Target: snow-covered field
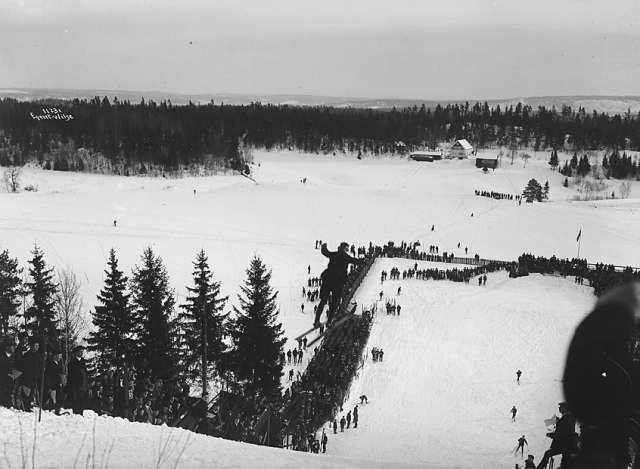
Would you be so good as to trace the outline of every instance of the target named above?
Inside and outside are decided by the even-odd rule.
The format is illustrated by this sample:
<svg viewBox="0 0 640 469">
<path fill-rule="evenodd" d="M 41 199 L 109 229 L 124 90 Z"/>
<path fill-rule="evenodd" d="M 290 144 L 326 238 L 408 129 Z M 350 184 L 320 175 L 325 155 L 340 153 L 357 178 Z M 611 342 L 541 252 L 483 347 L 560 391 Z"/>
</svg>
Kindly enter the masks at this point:
<svg viewBox="0 0 640 469">
<path fill-rule="evenodd" d="M 192 261 L 199 248 L 207 251 L 214 274 L 233 304 L 251 257 L 258 253 L 273 270 L 273 286 L 278 289 L 282 323 L 289 339 L 306 329 L 312 320 L 309 303 L 301 314 L 301 286 L 306 285 L 308 264 L 317 276 L 327 263 L 314 246 L 315 239 L 327 240 L 331 249 L 342 239 L 357 245 L 407 240 L 462 255 L 467 245 L 470 255 L 509 260 L 526 251 L 541 255 L 575 256 L 577 230 L 582 229 L 581 257 L 623 265 L 640 265 L 640 252 L 637 247 L 640 224 L 640 199 L 593 202 L 569 202 L 575 191 L 561 186 L 562 176 L 548 169 L 545 154 L 522 165 L 520 160 L 484 174 L 466 160 L 420 163 L 403 159 L 371 159 L 261 152 L 256 154 L 255 183 L 245 178 L 227 176 L 175 179 L 136 178 L 25 170 L 22 183 L 37 185 L 39 192 L 0 193 L 0 249 L 7 249 L 25 265 L 35 242 L 43 249 L 50 266 L 72 268 L 84 282 L 82 291 L 88 310 L 102 285 L 108 250 L 116 247 L 121 266 L 129 272 L 149 244 L 164 259 L 180 304 L 191 281 Z M 563 351 L 572 329 L 593 300 L 590 290 L 564 279 L 535 276 L 510 281 L 502 274 L 491 274 L 486 287 L 445 282 L 403 281 L 403 309 L 401 318 L 377 317 L 369 347 L 380 346 L 385 350 L 385 363 L 367 362 L 354 386 L 369 396 L 372 402 L 361 410 L 361 429 L 329 440 L 328 456 L 317 457 L 244 446 L 193 436 L 206 450 L 186 450 L 180 467 L 254 467 L 257 457 L 266 468 L 297 464 L 313 467 L 346 467 L 344 460 L 332 459 L 334 455 L 422 464 L 432 467 L 488 467 L 513 467 L 515 439 L 524 432 L 537 459 L 547 444 L 541 419 L 550 417 L 561 394 L 559 384 Z M 83 434 L 91 433 L 92 419 L 66 417 L 59 432 L 54 419 L 39 430 L 39 467 L 67 467 L 72 464 Z M 134 453 L 141 467 L 152 467 L 161 429 L 100 419 L 105 435 L 131 432 L 131 443 L 115 445 L 110 467 L 126 467 L 126 453 Z M 516 202 L 477 197 L 474 188 L 519 194 L 531 177 L 551 183 L 551 202 L 518 206 Z M 19 434 L 14 416 L 0 409 L 2 432 L 0 443 Z M 363 302 L 372 302 L 379 288 L 375 271 L 360 293 Z M 11 467 L 16 467 L 20 449 L 8 444 Z M 508 411 L 514 403 L 519 410 L 517 423 L 511 424 Z M 522 386 L 514 387 L 515 369 L 524 370 Z M 227 452 L 236 459 L 208 459 Z M 67 433 L 74 432 L 79 440 L 67 443 Z M 632 197 L 640 194 L 640 187 L 634 182 Z"/>
</svg>

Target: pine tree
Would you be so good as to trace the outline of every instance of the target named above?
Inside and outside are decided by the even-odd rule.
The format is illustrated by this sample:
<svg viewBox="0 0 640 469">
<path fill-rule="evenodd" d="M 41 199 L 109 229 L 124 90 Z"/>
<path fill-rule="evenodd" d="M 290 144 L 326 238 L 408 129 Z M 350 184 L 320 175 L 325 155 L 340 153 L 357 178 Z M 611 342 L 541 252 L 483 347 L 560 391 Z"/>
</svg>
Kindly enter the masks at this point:
<svg viewBox="0 0 640 469">
<path fill-rule="evenodd" d="M 570 161 L 570 165 L 571 169 L 575 170 L 577 168 L 578 164 L 578 157 L 576 152 L 574 152 L 574 154 L 571 159 Z"/>
<path fill-rule="evenodd" d="M 544 185 L 542 192 L 542 197 L 544 200 L 548 200 L 548 197 L 550 188 L 548 180 L 547 180 Z"/>
<path fill-rule="evenodd" d="M 552 150 L 548 164 L 550 165 L 553 170 L 557 169 L 559 163 L 558 161 L 558 157 L 556 149 Z"/>
<path fill-rule="evenodd" d="M 10 258 L 8 250 L 4 250 L 0 255 L 0 336 L 4 336 L 8 335 L 11 321 L 19 314 L 18 309 L 20 305 L 19 297 L 21 293 L 22 282 L 20 276 L 22 269 L 18 267 L 18 260 Z"/>
<path fill-rule="evenodd" d="M 580 175 L 582 176 L 586 176 L 589 172 L 591 168 L 589 161 L 586 155 L 583 155 L 583 156 L 579 161 L 576 172 Z"/>
<path fill-rule="evenodd" d="M 129 301 L 129 295 L 126 291 L 127 283 L 127 278 L 118 267 L 118 262 L 114 249 L 110 249 L 108 264 L 109 269 L 105 271 L 106 277 L 104 286 L 97 298 L 100 304 L 95 306 L 95 310 L 92 314 L 92 320 L 95 330 L 90 333 L 87 339 L 89 350 L 94 353 L 93 366 L 95 374 L 104 375 L 109 370 L 120 370 L 134 361 L 135 341 L 133 334 L 134 324 L 131 307 Z"/>
<path fill-rule="evenodd" d="M 565 160 L 565 162 L 563 166 L 560 170 L 559 172 L 563 175 L 567 176 L 571 176 L 572 174 L 572 170 L 568 162 L 568 161 Z"/>
<path fill-rule="evenodd" d="M 270 286 L 271 273 L 258 257 L 254 257 L 247 271 L 247 279 L 241 289 L 242 294 L 238 296 L 240 310 L 234 306 L 235 317 L 230 331 L 233 344 L 232 357 L 232 368 L 236 378 L 241 384 L 245 396 L 255 396 L 273 400 L 281 397 L 281 385 L 282 365 L 279 360 L 279 355 L 285 342 L 283 336 L 281 323 L 276 323 L 278 312 L 276 305 L 277 292 L 273 292 Z"/>
<path fill-rule="evenodd" d="M 609 168 L 609 162 L 607 158 L 606 154 L 604 154 L 602 160 L 602 164 L 601 162 L 602 167 L 605 171 L 605 174 L 606 176 Z"/>
<path fill-rule="evenodd" d="M 43 350 L 45 345 L 49 348 L 58 349 L 60 332 L 58 328 L 55 310 L 55 295 L 58 289 L 53 280 L 53 269 L 47 269 L 43 256 L 43 252 L 35 245 L 33 252 L 33 257 L 29 262 L 30 266 L 29 271 L 31 281 L 26 282 L 26 291 L 31 296 L 32 304 L 25 312 L 25 328 L 30 337 L 39 341 Z"/>
<path fill-rule="evenodd" d="M 531 179 L 528 183 L 523 192 L 523 196 L 527 202 L 533 202 L 534 200 L 541 201 L 542 199 L 542 187 L 535 179 Z"/>
<path fill-rule="evenodd" d="M 186 288 L 192 294 L 186 298 L 186 303 L 179 306 L 182 310 L 178 316 L 182 332 L 181 356 L 183 364 L 189 373 L 191 378 L 195 378 L 199 371 L 201 379 L 203 397 L 207 392 L 208 376 L 215 368 L 221 375 L 221 366 L 227 347 L 224 342 L 227 314 L 221 314 L 228 297 L 220 297 L 220 283 L 213 280 L 205 251 L 201 250 L 193 263 L 194 267 L 193 277 L 195 286 Z"/>
<path fill-rule="evenodd" d="M 175 302 L 173 292 L 169 289 L 167 273 L 161 258 L 155 255 L 150 247 L 145 249 L 141 258 L 142 265 L 134 269 L 131 288 L 134 321 L 136 325 L 137 341 L 136 368 L 154 380 L 159 379 L 170 379 L 176 377 L 179 371 L 178 362 L 178 340 L 175 321 L 171 320 Z"/>
</svg>

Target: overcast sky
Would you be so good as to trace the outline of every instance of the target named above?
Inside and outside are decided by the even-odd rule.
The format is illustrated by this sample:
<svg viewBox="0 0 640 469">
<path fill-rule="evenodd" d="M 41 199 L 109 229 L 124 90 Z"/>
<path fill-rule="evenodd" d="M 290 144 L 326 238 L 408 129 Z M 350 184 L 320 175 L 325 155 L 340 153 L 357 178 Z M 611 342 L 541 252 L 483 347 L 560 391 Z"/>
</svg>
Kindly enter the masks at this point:
<svg viewBox="0 0 640 469">
<path fill-rule="evenodd" d="M 0 0 L 0 88 L 16 87 L 163 91 L 188 93 L 297 94 L 357 97 L 444 99 L 502 98 L 543 95 L 640 95 L 640 0 L 331 0 Z"/>
</svg>

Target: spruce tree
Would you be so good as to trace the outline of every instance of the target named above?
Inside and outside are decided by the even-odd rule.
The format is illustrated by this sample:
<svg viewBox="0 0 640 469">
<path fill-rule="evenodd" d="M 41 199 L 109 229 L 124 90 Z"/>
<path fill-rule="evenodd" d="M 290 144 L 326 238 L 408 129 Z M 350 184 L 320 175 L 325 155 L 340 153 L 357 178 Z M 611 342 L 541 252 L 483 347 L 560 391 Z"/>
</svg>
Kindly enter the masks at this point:
<svg viewBox="0 0 640 469">
<path fill-rule="evenodd" d="M 233 344 L 232 357 L 232 368 L 236 378 L 241 384 L 244 396 L 254 396 L 272 401 L 281 397 L 281 385 L 282 365 L 279 360 L 279 355 L 285 342 L 281 323 L 276 323 L 278 312 L 276 304 L 277 292 L 273 291 L 270 285 L 271 274 L 259 257 L 253 257 L 247 272 L 247 278 L 238 297 L 240 309 L 233 307 L 235 315 L 230 332 Z"/>
<path fill-rule="evenodd" d="M 565 160 L 565 162 L 563 166 L 560 170 L 559 172 L 563 175 L 566 176 L 571 176 L 572 174 L 572 170 L 570 166 L 569 165 L 568 161 Z"/>
<path fill-rule="evenodd" d="M 556 149 L 552 150 L 548 164 L 550 165 L 553 170 L 557 169 L 559 163 L 558 161 L 558 157 Z"/>
<path fill-rule="evenodd" d="M 528 183 L 523 192 L 523 196 L 527 202 L 533 202 L 534 200 L 541 201 L 542 199 L 542 186 L 535 179 L 531 179 Z"/>
<path fill-rule="evenodd" d="M 57 287 L 53 279 L 53 269 L 47 269 L 43 256 L 43 252 L 35 245 L 33 252 L 33 258 L 28 262 L 31 266 L 28 271 L 32 279 L 26 283 L 26 291 L 31 296 L 32 304 L 25 312 L 25 329 L 30 337 L 40 341 L 41 347 L 58 348 L 60 333 L 57 322 L 55 310 L 55 295 L 57 291 Z"/>
<path fill-rule="evenodd" d="M 21 293 L 22 282 L 20 276 L 22 269 L 18 267 L 18 261 L 10 257 L 8 250 L 5 250 L 0 253 L 0 336 L 8 336 L 10 323 L 19 314 L 18 309 L 20 305 L 19 297 Z"/>
<path fill-rule="evenodd" d="M 92 314 L 92 320 L 95 330 L 90 333 L 87 339 L 89 350 L 94 353 L 93 366 L 95 373 L 101 375 L 112 369 L 120 370 L 134 361 L 135 339 L 133 335 L 134 327 L 132 312 L 127 291 L 127 278 L 119 268 L 114 248 L 109 252 L 108 270 L 105 270 L 106 277 L 104 286 L 97 297 L 99 303 Z"/>
<path fill-rule="evenodd" d="M 574 152 L 574 154 L 571 159 L 570 162 L 570 166 L 572 170 L 575 170 L 577 168 L 578 164 L 578 160 L 577 153 Z"/>
<path fill-rule="evenodd" d="M 579 161 L 576 173 L 582 176 L 586 176 L 589 172 L 591 168 L 589 161 L 586 155 L 583 155 L 583 156 Z"/>
<path fill-rule="evenodd" d="M 164 379 L 175 378 L 179 371 L 178 362 L 178 339 L 172 315 L 175 301 L 174 296 L 168 285 L 168 275 L 160 257 L 155 255 L 150 247 L 145 249 L 141 258 L 142 265 L 134 269 L 131 285 L 132 303 L 137 336 L 136 368 L 154 380 L 159 378 Z"/>
<path fill-rule="evenodd" d="M 220 375 L 222 362 L 227 349 L 224 340 L 226 333 L 226 326 L 225 322 L 227 315 L 222 312 L 228 297 L 220 297 L 220 283 L 213 280 L 205 251 L 201 250 L 193 263 L 194 267 L 193 275 L 194 287 L 186 287 L 190 294 L 187 298 L 185 304 L 180 305 L 181 311 L 178 316 L 182 333 L 181 361 L 192 379 L 200 373 L 203 397 L 208 390 L 208 376 L 215 368 Z"/>
</svg>

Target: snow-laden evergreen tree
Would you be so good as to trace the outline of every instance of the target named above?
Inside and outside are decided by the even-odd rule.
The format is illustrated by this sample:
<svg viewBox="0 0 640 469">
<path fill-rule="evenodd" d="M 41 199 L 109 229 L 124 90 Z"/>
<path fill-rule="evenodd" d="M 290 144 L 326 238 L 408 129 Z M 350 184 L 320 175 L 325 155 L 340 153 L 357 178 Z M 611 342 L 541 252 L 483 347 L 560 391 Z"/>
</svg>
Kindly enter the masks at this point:
<svg viewBox="0 0 640 469">
<path fill-rule="evenodd" d="M 170 379 L 176 377 L 179 372 L 178 359 L 178 337 L 175 322 L 172 317 L 175 302 L 173 291 L 169 288 L 168 275 L 161 258 L 155 255 L 150 247 L 145 249 L 141 258 L 141 265 L 135 267 L 131 283 L 131 295 L 136 335 L 137 333 L 136 369 L 153 380 L 158 379 Z"/>
<path fill-rule="evenodd" d="M 0 253 L 0 336 L 6 336 L 9 332 L 9 327 L 13 318 L 17 317 L 19 313 L 20 299 L 22 281 L 20 277 L 22 270 L 18 265 L 17 259 L 11 258 L 7 249 Z"/>
<path fill-rule="evenodd" d="M 233 345 L 231 367 L 246 396 L 253 396 L 271 401 L 281 397 L 281 385 L 282 365 L 279 360 L 279 355 L 285 342 L 282 330 L 282 324 L 276 322 L 278 314 L 276 303 L 277 292 L 273 291 L 270 285 L 271 274 L 259 257 L 253 257 L 247 272 L 247 278 L 238 297 L 240 308 L 233 307 L 235 313 L 230 330 Z"/>
<path fill-rule="evenodd" d="M 30 338 L 40 341 L 41 351 L 46 346 L 49 350 L 58 348 L 60 335 L 58 328 L 55 309 L 55 296 L 58 288 L 53 279 L 53 269 L 47 269 L 43 253 L 36 245 L 32 251 L 33 257 L 29 262 L 29 272 L 31 279 L 25 283 L 26 291 L 31 297 L 31 305 L 25 312 L 25 328 Z"/>
<path fill-rule="evenodd" d="M 133 363 L 136 346 L 134 334 L 134 321 L 127 291 L 127 278 L 121 270 L 119 270 L 115 250 L 111 248 L 107 265 L 109 270 L 105 270 L 106 277 L 104 286 L 97 297 L 99 303 L 92 314 L 92 321 L 95 328 L 87 337 L 88 349 L 95 354 L 92 361 L 93 372 L 97 375 L 104 375 L 109 370 L 121 370 L 126 366 Z"/>
<path fill-rule="evenodd" d="M 186 303 L 180 305 L 181 311 L 178 316 L 182 333 L 181 360 L 183 365 L 192 379 L 199 375 L 202 383 L 202 396 L 208 392 L 208 378 L 214 370 L 220 375 L 221 365 L 228 347 L 224 341 L 226 334 L 226 314 L 221 313 L 229 297 L 220 296 L 220 282 L 214 282 L 205 251 L 201 250 L 197 255 L 194 265 L 193 278 L 195 287 L 186 287 L 190 294 L 186 299 Z"/>
</svg>

